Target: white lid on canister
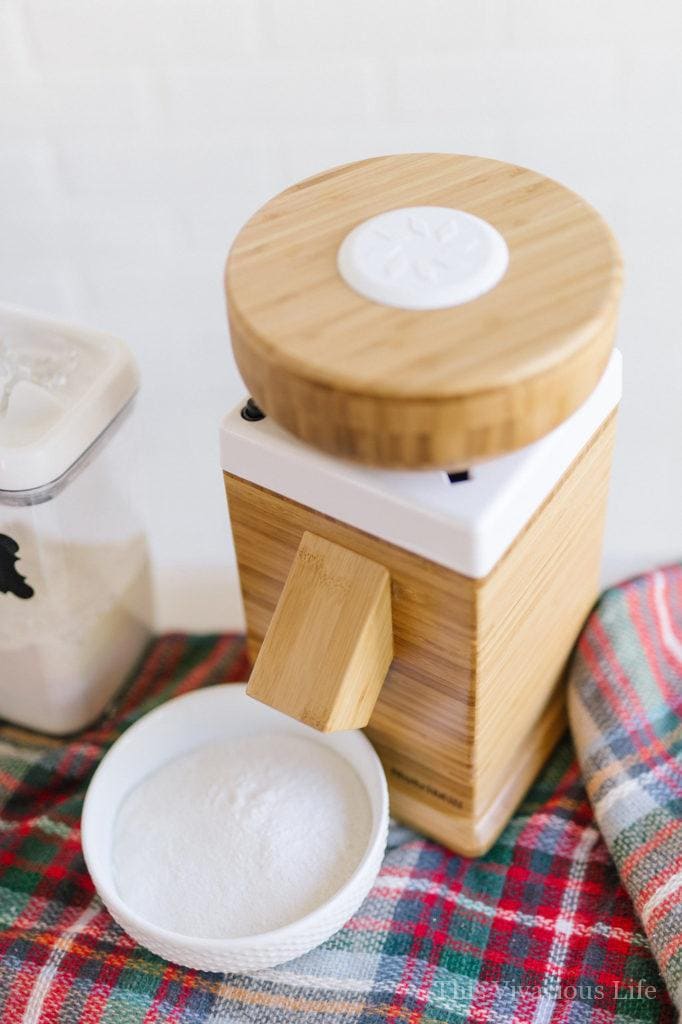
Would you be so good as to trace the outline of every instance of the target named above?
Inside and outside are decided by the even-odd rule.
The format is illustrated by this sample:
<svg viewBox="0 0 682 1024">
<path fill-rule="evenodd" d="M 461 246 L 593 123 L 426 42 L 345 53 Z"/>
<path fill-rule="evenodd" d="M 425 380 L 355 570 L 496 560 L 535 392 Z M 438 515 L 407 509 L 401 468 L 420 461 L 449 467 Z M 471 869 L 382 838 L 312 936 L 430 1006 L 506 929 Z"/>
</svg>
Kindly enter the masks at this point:
<svg viewBox="0 0 682 1024">
<path fill-rule="evenodd" d="M 138 389 L 138 373 L 131 352 L 122 341 L 106 333 L 79 328 L 17 308 L 0 306 L 0 491 L 20 491 L 43 487 L 61 477 L 93 443 L 130 400 Z"/>
</svg>

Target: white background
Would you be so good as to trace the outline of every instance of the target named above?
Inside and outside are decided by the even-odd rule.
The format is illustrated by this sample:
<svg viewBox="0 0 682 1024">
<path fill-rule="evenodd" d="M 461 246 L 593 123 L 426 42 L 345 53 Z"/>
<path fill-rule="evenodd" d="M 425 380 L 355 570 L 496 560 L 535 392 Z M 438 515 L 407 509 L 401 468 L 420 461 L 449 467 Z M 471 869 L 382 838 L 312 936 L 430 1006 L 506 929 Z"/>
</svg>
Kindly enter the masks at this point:
<svg viewBox="0 0 682 1024">
<path fill-rule="evenodd" d="M 160 626 L 211 629 L 240 625 L 241 614 L 215 441 L 219 418 L 243 393 L 227 344 L 221 280 L 224 257 L 237 228 L 265 199 L 297 179 L 338 163 L 385 152 L 435 150 L 487 155 L 531 166 L 576 189 L 602 211 L 625 250 L 627 280 L 619 342 L 626 358 L 626 396 L 623 402 L 605 548 L 605 579 L 612 581 L 682 555 L 682 409 L 680 319 L 682 300 L 682 4 L 674 0 L 195 0 L 0 0 L 0 299 L 119 333 L 132 346 L 141 365 L 144 387 L 138 415 L 144 438 L 142 470 L 136 487 L 153 542 Z"/>
</svg>

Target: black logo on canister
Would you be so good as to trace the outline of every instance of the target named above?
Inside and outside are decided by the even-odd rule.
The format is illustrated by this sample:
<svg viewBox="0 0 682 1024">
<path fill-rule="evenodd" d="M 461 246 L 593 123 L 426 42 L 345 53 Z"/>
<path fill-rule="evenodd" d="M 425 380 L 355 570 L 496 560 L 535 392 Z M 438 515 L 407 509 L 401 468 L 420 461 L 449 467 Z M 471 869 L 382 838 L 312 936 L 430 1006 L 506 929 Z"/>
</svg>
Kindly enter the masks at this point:
<svg viewBox="0 0 682 1024">
<path fill-rule="evenodd" d="M 0 593 L 10 593 L 21 599 L 30 599 L 34 594 L 34 590 L 17 570 L 15 566 L 19 556 L 19 545 L 15 540 L 7 535 L 0 533 Z"/>
</svg>

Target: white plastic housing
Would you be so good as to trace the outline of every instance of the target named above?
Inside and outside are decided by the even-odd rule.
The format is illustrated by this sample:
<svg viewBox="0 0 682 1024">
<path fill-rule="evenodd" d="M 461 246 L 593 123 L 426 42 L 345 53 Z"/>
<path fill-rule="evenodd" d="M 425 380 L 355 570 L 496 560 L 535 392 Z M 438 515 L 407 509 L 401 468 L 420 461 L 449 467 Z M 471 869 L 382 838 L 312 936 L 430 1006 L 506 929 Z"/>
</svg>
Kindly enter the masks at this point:
<svg viewBox="0 0 682 1024">
<path fill-rule="evenodd" d="M 268 417 L 255 423 L 243 420 L 238 406 L 224 418 L 221 427 L 221 461 L 224 470 L 387 541 L 466 576 L 481 579 L 491 571 L 573 461 L 620 401 L 622 385 L 622 358 L 616 349 L 600 382 L 584 404 L 549 435 L 520 450 L 474 467 L 470 480 L 451 484 L 446 473 L 437 471 L 410 472 L 367 468 L 327 456 L 288 434 Z"/>
</svg>

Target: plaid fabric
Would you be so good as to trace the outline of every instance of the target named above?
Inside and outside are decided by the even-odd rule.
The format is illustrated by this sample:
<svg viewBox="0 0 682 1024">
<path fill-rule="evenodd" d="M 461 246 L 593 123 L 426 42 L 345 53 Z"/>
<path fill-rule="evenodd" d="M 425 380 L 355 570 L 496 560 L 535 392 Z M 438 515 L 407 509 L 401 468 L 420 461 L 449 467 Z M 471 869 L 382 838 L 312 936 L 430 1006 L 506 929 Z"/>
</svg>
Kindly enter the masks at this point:
<svg viewBox="0 0 682 1024">
<path fill-rule="evenodd" d="M 245 677 L 247 669 L 242 640 L 232 637 L 194 638 L 176 635 L 155 641 L 127 691 L 100 724 L 67 742 L 52 742 L 5 727 L 0 733 L 0 799 L 2 803 L 0 838 L 0 1020 L 5 1024 L 23 1022 L 106 1024 L 232 1022 L 259 1024 L 454 1024 L 458 1022 L 599 1024 L 672 1021 L 676 1018 L 646 940 L 594 822 L 569 743 L 564 741 L 492 852 L 477 861 L 459 857 L 405 829 L 394 828 L 380 878 L 356 917 L 324 946 L 289 964 L 252 976 L 216 975 L 187 970 L 167 963 L 140 948 L 115 925 L 94 894 L 79 846 L 79 815 L 86 785 L 102 753 L 134 719 L 168 697 L 202 686 Z"/>
<path fill-rule="evenodd" d="M 682 1008 L 682 569 L 678 566 L 652 573 L 605 593 L 581 636 L 573 666 L 569 698 L 572 727 L 585 782 L 598 823 L 639 916 L 678 1011 Z"/>
</svg>

